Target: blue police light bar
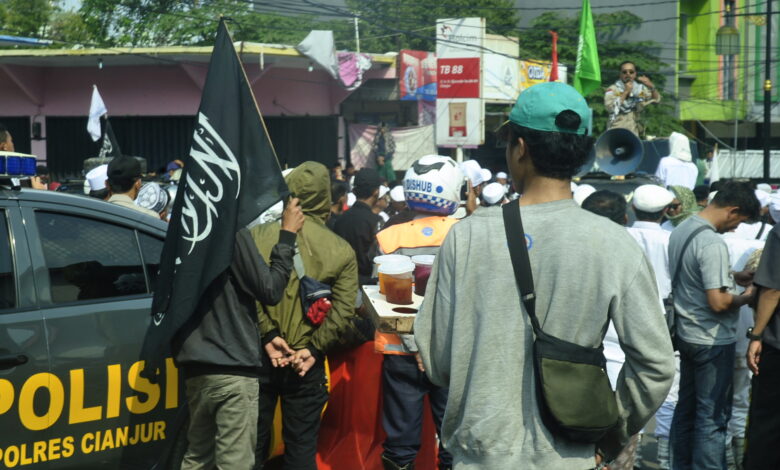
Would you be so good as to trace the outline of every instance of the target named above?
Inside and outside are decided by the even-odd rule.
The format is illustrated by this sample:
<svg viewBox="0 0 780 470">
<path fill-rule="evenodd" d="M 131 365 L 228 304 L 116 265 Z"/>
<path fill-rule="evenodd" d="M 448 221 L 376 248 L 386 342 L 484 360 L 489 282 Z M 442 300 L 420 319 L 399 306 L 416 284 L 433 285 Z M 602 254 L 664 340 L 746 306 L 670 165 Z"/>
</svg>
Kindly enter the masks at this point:
<svg viewBox="0 0 780 470">
<path fill-rule="evenodd" d="M 25 154 L 13 152 L 0 152 L 0 177 L 4 177 L 21 178 L 35 176 L 36 172 L 37 161 L 34 155 Z"/>
</svg>

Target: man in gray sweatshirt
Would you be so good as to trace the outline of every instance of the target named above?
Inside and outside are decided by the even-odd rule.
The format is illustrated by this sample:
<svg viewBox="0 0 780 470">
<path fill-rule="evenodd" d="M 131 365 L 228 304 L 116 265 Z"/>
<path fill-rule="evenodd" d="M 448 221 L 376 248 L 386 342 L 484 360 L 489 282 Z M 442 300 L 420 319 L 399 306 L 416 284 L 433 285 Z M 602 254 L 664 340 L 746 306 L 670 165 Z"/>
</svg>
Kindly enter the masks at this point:
<svg viewBox="0 0 780 470">
<path fill-rule="evenodd" d="M 651 266 L 639 246 L 623 227 L 579 208 L 571 198 L 570 179 L 585 161 L 591 145 L 587 132 L 590 113 L 585 100 L 569 85 L 545 82 L 521 93 L 501 134 L 507 142 L 506 159 L 520 197 L 520 208 L 535 286 L 537 316 L 545 333 L 588 347 L 600 346 L 610 319 L 613 323 L 626 359 L 617 382 L 616 394 L 620 417 L 612 435 L 623 444 L 642 428 L 663 401 L 671 385 L 674 372 L 674 356 Z M 445 239 L 429 280 L 426 297 L 415 323 L 415 339 L 431 382 L 450 389 L 441 432 L 444 446 L 453 456 L 455 469 L 591 469 L 596 463 L 596 445 L 571 442 L 553 434 L 543 425 L 535 391 L 532 345 L 534 331 L 520 301 L 506 240 L 501 207 L 483 209 L 454 226 Z"/>
</svg>

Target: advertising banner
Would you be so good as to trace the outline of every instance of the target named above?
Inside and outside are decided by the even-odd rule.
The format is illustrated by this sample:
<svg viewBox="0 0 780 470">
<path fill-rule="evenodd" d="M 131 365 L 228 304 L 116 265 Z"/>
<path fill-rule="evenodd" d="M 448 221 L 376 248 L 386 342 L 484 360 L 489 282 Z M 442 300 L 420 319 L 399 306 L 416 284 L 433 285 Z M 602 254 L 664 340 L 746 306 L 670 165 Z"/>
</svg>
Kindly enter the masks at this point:
<svg viewBox="0 0 780 470">
<path fill-rule="evenodd" d="M 485 30 L 485 18 L 460 18 L 458 19 L 438 19 L 436 23 L 437 29 L 437 34 L 436 55 L 438 59 L 447 58 L 462 58 L 466 57 L 481 58 L 484 49 L 483 45 Z"/>
<path fill-rule="evenodd" d="M 399 78 L 400 82 L 399 87 L 401 100 L 421 100 L 432 101 L 436 99 L 437 93 L 437 66 L 436 55 L 432 52 L 408 50 L 400 50 L 399 65 L 400 69 Z"/>
<path fill-rule="evenodd" d="M 499 102 L 514 103 L 519 93 L 518 86 L 520 69 L 519 60 L 499 54 L 485 53 L 484 58 L 484 69 L 483 97 L 486 101 Z"/>
<path fill-rule="evenodd" d="M 482 100 L 478 98 L 454 98 L 452 99 L 437 99 L 436 114 L 437 112 L 436 129 L 437 145 L 441 147 L 455 147 L 459 146 L 470 147 L 475 147 L 484 142 L 484 105 Z"/>
<path fill-rule="evenodd" d="M 519 61 L 519 81 L 518 86 L 519 92 L 527 88 L 536 84 L 549 81 L 551 69 L 551 63 L 538 62 L 534 61 Z M 559 65 L 558 70 L 559 82 L 565 83 L 567 78 L 567 67 Z"/>
<path fill-rule="evenodd" d="M 480 98 L 480 58 L 450 58 L 450 59 L 438 59 L 438 98 Z"/>
<path fill-rule="evenodd" d="M 484 105 L 481 88 L 483 77 L 483 67 L 482 60 L 484 48 L 485 22 L 484 18 L 462 18 L 458 19 L 437 19 L 437 55 L 437 67 L 438 93 L 436 103 L 436 144 L 441 147 L 475 147 L 484 143 Z"/>
</svg>

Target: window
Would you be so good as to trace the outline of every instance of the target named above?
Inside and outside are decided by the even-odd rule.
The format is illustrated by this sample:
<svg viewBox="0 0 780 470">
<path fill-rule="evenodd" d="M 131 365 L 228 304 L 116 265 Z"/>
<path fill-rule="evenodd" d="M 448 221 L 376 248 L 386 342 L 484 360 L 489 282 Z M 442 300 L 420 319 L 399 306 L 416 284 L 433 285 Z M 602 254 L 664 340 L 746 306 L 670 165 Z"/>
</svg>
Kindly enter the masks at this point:
<svg viewBox="0 0 780 470">
<path fill-rule="evenodd" d="M 52 302 L 61 303 L 146 293 L 147 292 L 143 268 L 135 232 L 130 229 L 91 219 L 75 216 L 43 212 L 35 212 L 44 256 L 48 270 L 50 279 Z"/>
<path fill-rule="evenodd" d="M 0 209 L 0 309 L 8 309 L 16 307 L 16 296 L 14 266 L 12 255 L 12 250 L 8 227 L 5 212 Z"/>
<path fill-rule="evenodd" d="M 149 289 L 152 293 L 155 289 L 155 285 L 159 269 L 159 265 L 164 242 L 164 241 L 158 238 L 139 232 L 139 240 L 149 282 Z"/>
</svg>

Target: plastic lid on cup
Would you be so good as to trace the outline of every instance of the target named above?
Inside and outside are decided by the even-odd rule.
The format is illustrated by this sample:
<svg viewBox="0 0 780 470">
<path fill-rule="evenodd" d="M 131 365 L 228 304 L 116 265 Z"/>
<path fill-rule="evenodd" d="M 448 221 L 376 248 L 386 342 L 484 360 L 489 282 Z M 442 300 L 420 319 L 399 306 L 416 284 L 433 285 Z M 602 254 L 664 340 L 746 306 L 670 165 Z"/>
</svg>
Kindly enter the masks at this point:
<svg viewBox="0 0 780 470">
<path fill-rule="evenodd" d="M 384 274 L 389 275 L 397 275 L 410 273 L 414 272 L 415 264 L 408 260 L 399 260 L 397 261 L 387 261 L 381 264 L 377 272 Z"/>
<path fill-rule="evenodd" d="M 429 266 L 433 265 L 435 259 L 435 255 L 416 255 L 411 257 L 412 262 L 417 265 L 422 265 Z"/>
<path fill-rule="evenodd" d="M 384 263 L 394 261 L 411 261 L 409 256 L 394 254 L 390 254 L 388 255 L 382 255 L 374 257 L 373 261 L 375 265 L 376 264 L 381 266 Z"/>
</svg>

